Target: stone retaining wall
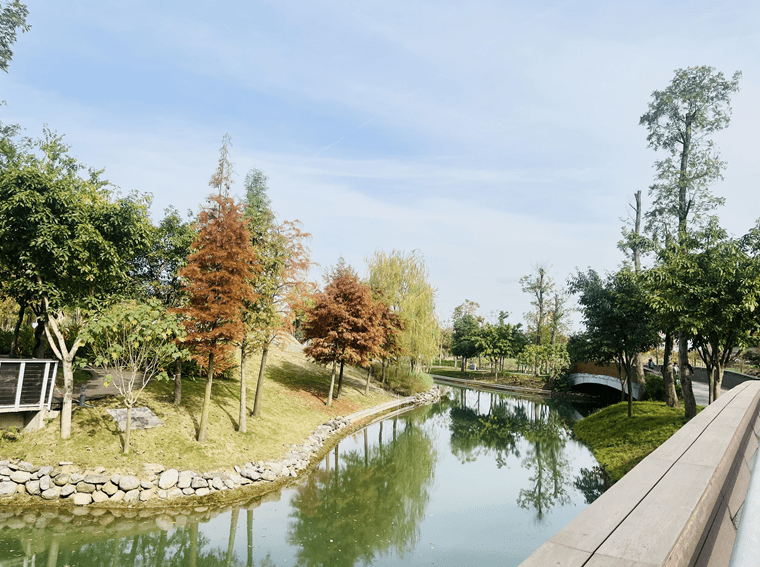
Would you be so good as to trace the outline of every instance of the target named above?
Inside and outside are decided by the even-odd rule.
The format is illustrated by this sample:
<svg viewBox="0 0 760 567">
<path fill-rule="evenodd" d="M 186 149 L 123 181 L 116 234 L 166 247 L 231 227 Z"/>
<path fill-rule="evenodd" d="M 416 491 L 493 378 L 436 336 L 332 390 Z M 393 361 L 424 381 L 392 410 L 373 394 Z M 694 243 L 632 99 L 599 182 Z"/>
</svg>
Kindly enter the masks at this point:
<svg viewBox="0 0 760 567">
<path fill-rule="evenodd" d="M 48 501 L 65 499 L 77 507 L 95 503 L 109 505 L 132 505 L 157 499 L 168 500 L 191 496 L 203 497 L 215 492 L 225 491 L 244 486 L 271 483 L 281 478 L 295 477 L 309 466 L 327 440 L 350 424 L 350 419 L 339 416 L 316 428 L 301 445 L 292 445 L 282 461 L 274 462 L 249 462 L 242 466 L 235 465 L 233 471 L 201 472 L 190 470 L 165 469 L 162 464 L 143 464 L 143 475 L 123 475 L 116 473 L 108 473 L 104 467 L 81 471 L 73 462 L 61 462 L 56 466 L 36 466 L 31 463 L 19 460 L 0 460 L 0 498 L 9 498 L 18 494 L 34 496 Z M 412 397 L 409 402 L 414 405 L 425 405 L 438 400 L 441 394 L 435 389 Z"/>
</svg>

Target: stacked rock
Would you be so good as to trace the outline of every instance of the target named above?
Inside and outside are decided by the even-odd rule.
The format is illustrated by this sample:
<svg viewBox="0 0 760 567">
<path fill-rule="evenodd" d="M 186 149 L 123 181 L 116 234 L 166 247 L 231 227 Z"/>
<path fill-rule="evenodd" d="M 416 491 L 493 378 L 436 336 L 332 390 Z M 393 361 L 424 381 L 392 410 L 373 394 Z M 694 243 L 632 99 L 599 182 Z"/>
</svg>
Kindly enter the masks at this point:
<svg viewBox="0 0 760 567">
<path fill-rule="evenodd" d="M 339 416 L 317 427 L 301 445 L 292 445 L 282 462 L 249 462 L 241 467 L 236 465 L 233 472 L 208 472 L 200 473 L 190 470 L 165 469 L 161 464 L 148 463 L 143 465 L 143 473 L 141 477 L 130 475 L 108 474 L 103 466 L 81 472 L 70 462 L 61 462 L 56 466 L 37 466 L 21 460 L 0 460 L 0 498 L 23 494 L 37 496 L 47 500 L 68 499 L 78 506 L 107 502 L 131 505 L 157 498 L 167 500 L 190 496 L 202 497 L 216 491 L 224 491 L 251 484 L 273 482 L 281 478 L 296 477 L 300 471 L 305 470 L 323 446 L 326 440 L 348 425 L 346 418 Z M 428 404 L 440 400 L 440 391 L 436 388 L 415 396 L 414 405 Z"/>
</svg>

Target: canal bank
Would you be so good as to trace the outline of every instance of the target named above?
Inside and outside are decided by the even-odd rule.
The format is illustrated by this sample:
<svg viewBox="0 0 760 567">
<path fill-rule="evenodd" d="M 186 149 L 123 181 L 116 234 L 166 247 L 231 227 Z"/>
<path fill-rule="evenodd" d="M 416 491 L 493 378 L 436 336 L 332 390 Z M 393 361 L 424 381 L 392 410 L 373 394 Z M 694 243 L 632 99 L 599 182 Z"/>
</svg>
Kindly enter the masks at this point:
<svg viewBox="0 0 760 567">
<path fill-rule="evenodd" d="M 216 565 L 369 565 L 384 566 L 438 564 L 515 566 L 584 508 L 595 489 L 584 474 L 597 464 L 588 450 L 571 437 L 563 411 L 566 400 L 524 398 L 499 393 L 444 387 L 441 400 L 347 433 L 347 425 L 307 475 L 301 475 L 286 486 L 258 498 L 217 506 L 197 501 L 197 505 L 163 509 L 143 507 L 112 509 L 93 507 L 27 510 L 2 508 L 0 516 L 0 561 L 15 555 L 19 563 L 57 565 L 151 565 L 175 564 Z"/>
<path fill-rule="evenodd" d="M 119 507 L 146 506 L 150 507 L 181 506 L 210 502 L 222 503 L 241 498 L 249 498 L 280 488 L 302 474 L 307 474 L 322 457 L 341 437 L 355 430 L 378 415 L 432 403 L 440 398 L 437 387 L 427 392 L 385 403 L 345 417 L 338 416 L 317 427 L 301 445 L 293 445 L 282 460 L 250 462 L 219 471 L 200 472 L 189 470 L 166 469 L 160 463 L 144 463 L 142 475 L 126 475 L 108 472 L 103 466 L 82 470 L 74 463 L 65 461 L 52 465 L 41 466 L 21 460 L 0 460 L 0 496 L 5 502 L 12 500 L 15 505 L 31 507 L 42 505 Z"/>
</svg>

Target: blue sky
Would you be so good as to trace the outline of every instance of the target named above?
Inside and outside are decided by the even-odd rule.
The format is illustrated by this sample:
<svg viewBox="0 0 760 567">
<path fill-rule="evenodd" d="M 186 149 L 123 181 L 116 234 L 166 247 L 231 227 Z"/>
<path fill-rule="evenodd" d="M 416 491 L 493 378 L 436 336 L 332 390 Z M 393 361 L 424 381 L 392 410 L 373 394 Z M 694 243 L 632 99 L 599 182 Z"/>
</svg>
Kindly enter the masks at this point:
<svg viewBox="0 0 760 567">
<path fill-rule="evenodd" d="M 517 281 L 539 261 L 551 266 L 550 274 L 561 283 L 577 268 L 614 269 L 624 260 L 616 245 L 633 193 L 652 184 L 655 153 L 646 148 L 646 130 L 637 124 L 654 90 L 667 87 L 676 68 L 711 64 L 727 76 L 742 70 L 741 91 L 733 97 L 732 126 L 714 137 L 729 168 L 714 191 L 728 200 L 718 214 L 729 231 L 742 235 L 760 215 L 756 193 L 760 170 L 756 137 L 760 127 L 760 8 L 756 2 L 525 2 L 503 1 L 435 2 L 181 2 L 28 0 L 30 32 L 19 37 L 8 75 L 0 76 L 3 121 L 21 123 L 27 135 L 38 136 L 44 123 L 65 135 L 74 155 L 89 166 L 106 169 L 106 177 L 122 189 L 153 193 L 154 219 L 169 205 L 196 211 L 207 195 L 223 134 L 230 133 L 239 195 L 248 169 L 255 166 L 267 173 L 273 207 L 281 220 L 300 219 L 312 236 L 312 259 L 326 268 L 342 256 L 361 273 L 366 271 L 365 257 L 377 249 L 420 250 L 426 259 L 442 320 L 467 298 L 481 304 L 481 315 L 504 309 L 518 322 L 530 306 Z"/>
</svg>

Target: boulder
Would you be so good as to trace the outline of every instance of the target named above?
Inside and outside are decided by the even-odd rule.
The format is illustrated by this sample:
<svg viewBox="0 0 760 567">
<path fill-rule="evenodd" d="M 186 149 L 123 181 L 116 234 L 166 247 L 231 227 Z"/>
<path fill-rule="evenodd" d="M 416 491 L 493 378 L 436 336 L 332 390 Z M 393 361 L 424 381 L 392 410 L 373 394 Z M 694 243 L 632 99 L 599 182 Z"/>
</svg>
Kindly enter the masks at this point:
<svg viewBox="0 0 760 567">
<path fill-rule="evenodd" d="M 160 489 L 167 490 L 173 487 L 177 484 L 179 473 L 176 469 L 168 469 L 161 474 L 158 482 L 158 486 Z"/>
<path fill-rule="evenodd" d="M 69 481 L 70 483 L 75 485 L 84 480 L 84 475 L 83 475 L 79 473 L 71 473 Z"/>
<path fill-rule="evenodd" d="M 53 478 L 53 482 L 58 486 L 63 486 L 69 483 L 69 481 L 70 475 L 65 473 L 61 473 L 59 474 Z"/>
<path fill-rule="evenodd" d="M 145 476 L 150 477 L 156 476 L 160 474 L 165 470 L 163 464 L 151 463 L 145 463 L 143 466 L 143 471 Z"/>
<path fill-rule="evenodd" d="M 210 489 L 209 488 L 201 487 L 203 488 L 198 488 L 195 492 L 196 495 L 200 497 L 208 495 L 210 493 Z"/>
<path fill-rule="evenodd" d="M 118 484 L 121 491 L 128 492 L 137 489 L 140 485 L 140 481 L 137 477 L 133 476 L 122 476 Z"/>
<path fill-rule="evenodd" d="M 47 476 L 44 476 L 40 477 L 39 482 L 40 490 L 43 491 L 48 490 L 51 486 L 52 482 L 50 477 L 46 475 Z"/>
<path fill-rule="evenodd" d="M 221 490 L 224 486 L 224 484 L 221 478 L 219 477 L 215 477 L 211 482 L 212 487 L 217 490 Z"/>
<path fill-rule="evenodd" d="M 196 476 L 195 472 L 191 470 L 181 471 L 178 475 L 177 486 L 182 489 L 187 488 L 191 486 L 192 479 Z"/>
<path fill-rule="evenodd" d="M 60 497 L 65 498 L 69 496 L 75 492 L 76 490 L 75 486 L 71 484 L 66 484 L 60 488 Z"/>
<path fill-rule="evenodd" d="M 155 489 L 150 489 L 146 490 L 142 490 L 140 493 L 139 498 L 141 502 L 145 502 L 149 500 L 153 497 L 155 493 Z"/>
<path fill-rule="evenodd" d="M 26 488 L 27 492 L 31 495 L 39 495 L 41 492 L 40 485 L 40 481 L 36 480 L 31 480 L 26 483 Z"/>
<path fill-rule="evenodd" d="M 193 488 L 187 487 L 188 488 L 181 489 L 183 494 L 183 495 L 188 496 L 193 495 L 195 494 L 195 490 Z"/>
<path fill-rule="evenodd" d="M 206 488 L 208 485 L 208 481 L 204 479 L 201 477 L 194 477 L 191 482 L 191 483 L 190 487 L 194 489 L 202 488 Z"/>
<path fill-rule="evenodd" d="M 60 488 L 56 486 L 53 486 L 48 489 L 42 492 L 41 495 L 42 499 L 51 500 L 58 499 L 60 496 Z"/>
<path fill-rule="evenodd" d="M 98 503 L 103 502 L 109 499 L 109 495 L 100 490 L 97 490 L 91 494 L 93 502 Z"/>
<path fill-rule="evenodd" d="M 109 500 L 113 502 L 119 502 L 123 500 L 124 500 L 125 492 L 121 490 L 117 490 L 114 494 L 110 496 Z"/>
<path fill-rule="evenodd" d="M 44 466 L 40 468 L 38 472 L 41 478 L 42 476 L 46 476 L 50 475 L 51 471 L 53 470 L 53 466 Z"/>
<path fill-rule="evenodd" d="M 182 496 L 183 493 L 182 490 L 175 486 L 173 487 L 167 491 L 167 498 L 170 499 L 176 498 Z"/>
<path fill-rule="evenodd" d="M 110 481 L 106 482 L 101 489 L 103 492 L 109 496 L 113 496 L 118 490 L 118 487 Z"/>
<path fill-rule="evenodd" d="M 149 480 L 142 480 L 140 485 L 141 489 L 145 490 L 149 490 L 153 488 L 155 486 L 153 482 Z"/>
<path fill-rule="evenodd" d="M 88 493 L 75 493 L 71 498 L 75 506 L 85 506 L 90 504 L 93 500 L 92 496 Z"/>
<path fill-rule="evenodd" d="M 85 483 L 98 485 L 107 483 L 110 479 L 110 477 L 106 475 L 100 474 L 87 474 L 83 479 Z"/>
<path fill-rule="evenodd" d="M 0 482 L 0 497 L 11 497 L 16 493 L 17 487 L 16 483 L 11 481 Z"/>
<path fill-rule="evenodd" d="M 30 472 L 19 470 L 13 472 L 10 476 L 10 480 L 16 483 L 21 484 L 28 482 L 31 478 L 32 474 Z"/>
<path fill-rule="evenodd" d="M 80 481 L 76 486 L 76 491 L 79 493 L 83 493 L 92 494 L 96 489 L 96 485 L 88 483 L 84 481 Z"/>
<path fill-rule="evenodd" d="M 140 491 L 136 488 L 125 492 L 124 498 L 124 502 L 131 503 L 138 502 L 140 495 Z"/>
</svg>

